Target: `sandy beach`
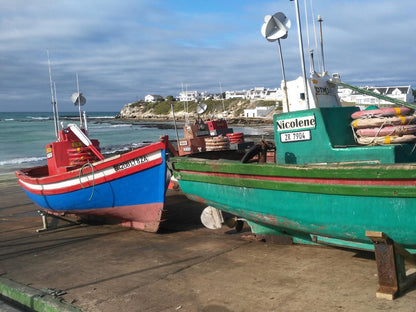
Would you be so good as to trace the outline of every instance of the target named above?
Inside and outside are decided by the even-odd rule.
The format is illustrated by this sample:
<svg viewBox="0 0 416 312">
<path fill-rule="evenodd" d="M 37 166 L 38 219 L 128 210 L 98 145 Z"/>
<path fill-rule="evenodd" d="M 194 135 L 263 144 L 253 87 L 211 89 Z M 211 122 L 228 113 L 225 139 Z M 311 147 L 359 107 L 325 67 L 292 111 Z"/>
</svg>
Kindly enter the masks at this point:
<svg viewBox="0 0 416 312">
<path fill-rule="evenodd" d="M 35 231 L 43 226 L 36 206 L 29 200 L 15 181 L 0 182 L 0 217 L 1 227 L 0 278 L 16 282 L 41 291 L 50 290 L 61 293 L 58 298 L 83 311 L 297 311 L 415 311 L 416 288 L 412 288 L 402 296 L 394 301 L 378 300 L 375 295 L 378 285 L 376 264 L 372 253 L 334 248 L 296 245 L 278 245 L 244 240 L 241 236 L 248 233 L 246 227 L 241 234 L 227 227 L 213 231 L 202 227 L 199 220 L 199 214 L 204 207 L 186 199 L 180 191 L 168 191 L 166 206 L 168 210 L 168 219 L 159 233 L 152 234 L 111 225 L 96 224 L 71 226 L 41 233 Z"/>
</svg>

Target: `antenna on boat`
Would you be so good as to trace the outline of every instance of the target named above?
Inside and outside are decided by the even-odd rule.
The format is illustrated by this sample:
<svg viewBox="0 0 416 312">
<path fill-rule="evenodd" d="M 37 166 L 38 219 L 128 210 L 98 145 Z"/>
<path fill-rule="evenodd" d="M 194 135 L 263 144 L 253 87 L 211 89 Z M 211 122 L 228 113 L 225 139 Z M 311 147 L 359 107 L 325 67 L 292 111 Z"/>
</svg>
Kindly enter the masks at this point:
<svg viewBox="0 0 416 312">
<path fill-rule="evenodd" d="M 47 51 L 48 63 L 49 75 L 51 94 L 51 102 L 53 110 L 54 123 L 55 133 L 57 141 L 59 140 L 58 130 L 59 120 L 58 112 L 57 108 L 56 93 L 56 88 L 55 84 L 52 80 L 51 67 L 49 53 L 48 49 Z"/>
<path fill-rule="evenodd" d="M 289 111 L 289 103 L 288 98 L 286 81 L 284 65 L 281 47 L 280 39 L 286 39 L 289 30 L 291 26 L 291 22 L 282 12 L 278 12 L 273 15 L 266 15 L 264 19 L 264 24 L 262 25 L 261 32 L 266 39 L 271 42 L 278 41 L 279 49 L 279 53 L 281 62 L 283 81 L 283 86 L 285 97 L 287 111 Z"/>
<path fill-rule="evenodd" d="M 310 109 L 309 96 L 307 80 L 306 75 L 305 65 L 304 54 L 302 36 L 301 26 L 299 9 L 298 0 L 294 0 L 295 4 L 296 16 L 297 19 L 298 33 L 299 46 L 301 58 L 301 62 L 303 78 L 305 91 L 305 97 L 307 104 L 307 108 Z"/>
<path fill-rule="evenodd" d="M 85 105 L 86 101 L 86 99 L 79 91 L 79 84 L 78 75 L 76 72 L 77 91 L 77 92 L 72 94 L 71 99 L 75 106 L 78 106 L 79 115 L 80 123 L 80 128 L 84 127 L 83 126 L 82 116 L 81 111 L 81 106 Z"/>
<path fill-rule="evenodd" d="M 200 116 L 201 114 L 205 113 L 208 107 L 206 103 L 198 103 L 196 108 L 196 112 L 198 116 L 197 119 L 198 117 L 198 122 L 199 124 Z"/>
</svg>

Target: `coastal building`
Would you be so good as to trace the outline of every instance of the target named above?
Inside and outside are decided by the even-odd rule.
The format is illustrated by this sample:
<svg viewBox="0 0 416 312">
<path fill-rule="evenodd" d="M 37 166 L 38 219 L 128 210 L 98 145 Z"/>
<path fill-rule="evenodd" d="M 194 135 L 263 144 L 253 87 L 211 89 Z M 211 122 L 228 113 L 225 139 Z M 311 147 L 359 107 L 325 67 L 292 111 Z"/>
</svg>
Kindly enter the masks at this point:
<svg viewBox="0 0 416 312">
<path fill-rule="evenodd" d="M 254 88 L 249 90 L 247 96 L 247 98 L 251 100 L 255 100 L 264 99 L 267 91 L 267 89 L 263 87 L 256 87 Z"/>
<path fill-rule="evenodd" d="M 271 107 L 257 107 L 253 109 L 244 109 L 244 117 L 253 117 L 251 118 L 266 117 L 274 108 L 274 106 L 269 106 Z"/>
<path fill-rule="evenodd" d="M 246 89 L 241 90 L 227 91 L 225 93 L 225 99 L 241 99 L 260 100 L 264 100 L 281 101 L 283 97 L 283 91 L 278 88 L 272 89 L 261 87 L 256 87 L 249 90 L 244 90 Z"/>
<path fill-rule="evenodd" d="M 182 102 L 189 101 L 197 101 L 201 99 L 200 95 L 198 91 L 181 91 L 179 95 L 179 101 L 184 101 Z"/>
<path fill-rule="evenodd" d="M 373 97 L 373 96 L 362 94 L 356 91 L 345 88 L 338 88 L 338 93 L 341 100 L 346 102 L 355 103 L 358 105 L 366 106 L 371 105 L 377 105 L 381 106 L 386 105 L 391 105 L 391 103 L 387 101 Z M 378 94 L 383 95 L 403 101 L 413 103 L 415 100 L 411 86 L 397 86 L 375 87 L 370 87 L 368 86 L 361 88 L 365 90 L 371 91 Z"/>
<path fill-rule="evenodd" d="M 247 90 L 241 90 L 239 91 L 226 91 L 225 94 L 225 99 L 246 99 L 247 97 Z"/>
<path fill-rule="evenodd" d="M 217 100 L 221 100 L 222 98 L 220 93 L 211 93 L 204 91 L 205 92 L 201 92 L 200 97 L 201 100 L 206 100 L 210 99 Z"/>
<path fill-rule="evenodd" d="M 225 99 L 260 100 L 284 102 L 285 99 L 283 87 L 271 89 L 263 87 L 256 87 L 249 89 L 225 91 Z M 338 87 L 338 97 L 344 102 L 354 103 L 358 105 L 366 106 L 371 105 L 392 105 L 388 102 L 368 95 L 361 94 L 355 91 L 342 87 Z M 411 103 L 415 101 L 415 97 L 413 95 L 413 91 L 410 85 L 408 86 L 397 86 L 375 87 L 363 87 L 363 89 L 371 91 L 394 98 Z M 305 95 L 302 76 L 292 81 L 287 81 L 288 95 L 290 102 L 305 102 Z M 207 92 L 189 91 L 182 91 L 177 98 L 180 101 L 199 101 L 208 99 L 221 100 L 221 94 L 212 94 Z M 148 95 L 144 100 L 151 102 L 155 102 L 154 95 Z M 258 116 L 258 113 L 253 110 L 247 110 L 247 114 L 251 116 Z M 309 95 L 311 95 L 309 90 Z"/>
<path fill-rule="evenodd" d="M 153 102 L 162 101 L 165 99 L 161 96 L 159 95 L 155 95 L 149 94 L 147 95 L 146 95 L 144 99 L 146 103 L 147 102 Z"/>
<path fill-rule="evenodd" d="M 265 94 L 264 100 L 273 101 L 283 101 L 284 97 L 284 93 L 282 89 L 278 88 L 274 88 L 276 89 L 267 89 L 267 90 Z"/>
</svg>

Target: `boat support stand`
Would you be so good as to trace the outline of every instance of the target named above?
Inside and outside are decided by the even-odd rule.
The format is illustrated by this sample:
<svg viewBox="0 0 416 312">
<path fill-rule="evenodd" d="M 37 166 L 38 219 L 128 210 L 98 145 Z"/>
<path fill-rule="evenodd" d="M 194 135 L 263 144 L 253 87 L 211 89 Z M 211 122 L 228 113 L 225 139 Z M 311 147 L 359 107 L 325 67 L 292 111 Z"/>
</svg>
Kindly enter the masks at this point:
<svg viewBox="0 0 416 312">
<path fill-rule="evenodd" d="M 393 300 L 398 296 L 406 291 L 410 287 L 416 284 L 416 273 L 407 274 L 405 268 L 405 261 L 410 263 L 416 265 L 416 255 L 410 253 L 401 245 L 395 242 L 383 232 L 370 231 L 366 231 L 366 235 L 372 242 L 374 246 L 379 280 L 379 288 L 376 294 L 377 298 Z"/>
<path fill-rule="evenodd" d="M 56 229 L 70 226 L 79 225 L 79 223 L 73 221 L 44 211 L 38 210 L 38 212 L 42 218 L 43 228 L 35 230 L 38 232 L 38 233 Z M 58 221 L 61 220 L 67 222 L 67 224 L 58 226 Z M 48 222 L 48 217 L 50 217 L 52 222 Z"/>
</svg>

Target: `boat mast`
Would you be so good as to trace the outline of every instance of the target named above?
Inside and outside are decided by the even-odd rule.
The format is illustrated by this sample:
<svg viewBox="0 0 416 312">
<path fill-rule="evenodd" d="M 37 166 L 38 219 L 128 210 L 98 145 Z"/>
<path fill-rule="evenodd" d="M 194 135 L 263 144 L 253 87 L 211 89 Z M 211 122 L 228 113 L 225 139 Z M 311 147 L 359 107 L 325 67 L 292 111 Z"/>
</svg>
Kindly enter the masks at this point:
<svg viewBox="0 0 416 312">
<path fill-rule="evenodd" d="M 324 54 L 323 47 L 323 43 L 322 26 L 322 22 L 323 20 L 320 15 L 318 15 L 318 19 L 320 31 L 320 41 L 321 49 L 322 67 L 322 74 L 326 73 L 325 72 Z"/>
<path fill-rule="evenodd" d="M 223 115 L 224 120 L 225 118 L 225 112 L 226 114 L 225 109 L 225 107 L 223 95 L 221 82 L 219 82 L 220 90 L 220 94 L 222 101 Z"/>
<path fill-rule="evenodd" d="M 301 62 L 303 78 L 305 91 L 305 97 L 307 104 L 307 108 L 310 109 L 309 97 L 308 90 L 308 86 L 307 82 L 305 66 L 304 55 L 303 46 L 302 35 L 300 19 L 299 9 L 298 0 L 293 0 L 295 1 L 296 17 L 297 18 L 298 34 L 299 46 L 301 58 Z"/>
<path fill-rule="evenodd" d="M 80 122 L 80 128 L 84 127 L 83 126 L 81 110 L 81 98 L 79 90 L 79 86 L 78 73 L 76 73 L 76 78 L 77 88 L 78 98 L 77 103 L 78 101 L 78 107 Z"/>
<path fill-rule="evenodd" d="M 176 136 L 177 140 L 176 139 L 177 145 L 177 147 L 178 153 L 180 149 L 179 144 L 179 137 L 177 127 L 175 115 L 174 111 L 174 107 L 173 103 L 171 103 L 171 107 L 173 119 L 175 132 L 176 132 Z"/>
<path fill-rule="evenodd" d="M 287 89 L 287 83 L 285 74 L 285 70 L 284 65 L 282 52 L 280 38 L 278 40 L 279 52 L 281 64 L 282 72 L 283 83 L 283 87 L 285 98 L 286 105 L 287 111 L 288 112 L 290 111 L 289 104 L 288 94 Z"/>
<path fill-rule="evenodd" d="M 47 50 L 48 63 L 49 75 L 50 84 L 51 94 L 51 105 L 52 103 L 54 121 L 55 135 L 58 142 L 59 140 L 58 129 L 59 119 L 57 111 L 56 92 L 56 87 L 54 87 L 54 83 L 52 81 L 51 67 L 50 62 L 49 51 Z"/>
</svg>

